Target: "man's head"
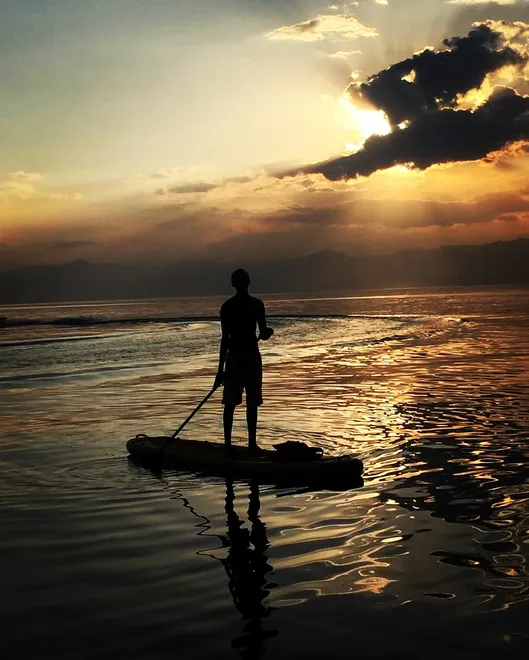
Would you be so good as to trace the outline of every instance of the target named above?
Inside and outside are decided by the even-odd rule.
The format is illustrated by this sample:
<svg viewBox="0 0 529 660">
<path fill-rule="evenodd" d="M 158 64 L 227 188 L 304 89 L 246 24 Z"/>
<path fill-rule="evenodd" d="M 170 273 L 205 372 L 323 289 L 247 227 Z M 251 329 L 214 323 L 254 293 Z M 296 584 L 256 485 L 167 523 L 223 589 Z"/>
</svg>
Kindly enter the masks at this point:
<svg viewBox="0 0 529 660">
<path fill-rule="evenodd" d="M 231 278 L 231 283 L 234 288 L 239 292 L 246 292 L 251 282 L 249 275 L 247 271 L 243 269 L 237 269 L 232 273 Z"/>
</svg>

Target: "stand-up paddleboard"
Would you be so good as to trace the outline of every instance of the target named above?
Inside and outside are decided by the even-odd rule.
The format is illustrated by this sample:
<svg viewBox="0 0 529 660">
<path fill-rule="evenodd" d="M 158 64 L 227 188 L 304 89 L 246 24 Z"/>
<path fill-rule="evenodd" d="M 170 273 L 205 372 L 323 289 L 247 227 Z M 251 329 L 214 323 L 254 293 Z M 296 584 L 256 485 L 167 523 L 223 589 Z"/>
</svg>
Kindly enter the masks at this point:
<svg viewBox="0 0 529 660">
<path fill-rule="evenodd" d="M 175 438 L 139 435 L 127 441 L 127 449 L 133 458 L 147 462 L 159 462 L 164 466 L 184 469 L 219 476 L 226 476 L 242 479 L 255 479 L 261 483 L 303 485 L 320 484 L 339 485 L 344 488 L 358 486 L 363 470 L 362 461 L 353 455 L 335 457 L 329 456 L 313 457 L 312 460 L 287 458 L 281 452 L 274 450 L 261 450 L 259 454 L 250 453 L 245 446 L 233 446 L 229 455 L 226 451 L 224 444 Z"/>
</svg>

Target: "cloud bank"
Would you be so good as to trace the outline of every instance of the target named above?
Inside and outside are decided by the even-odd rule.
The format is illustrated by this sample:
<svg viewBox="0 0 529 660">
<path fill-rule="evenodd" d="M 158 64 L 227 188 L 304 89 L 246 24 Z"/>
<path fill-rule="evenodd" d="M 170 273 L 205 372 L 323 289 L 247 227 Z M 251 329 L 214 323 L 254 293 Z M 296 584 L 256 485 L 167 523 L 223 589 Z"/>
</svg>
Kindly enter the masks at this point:
<svg viewBox="0 0 529 660">
<path fill-rule="evenodd" d="M 293 162 L 236 172 L 233 177 L 198 167 L 175 167 L 136 177 L 127 196 L 94 202 L 69 191 L 47 189 L 46 178 L 30 171 L 13 171 L 0 185 L 0 207 L 11 226 L 0 227 L 1 268 L 28 263 L 58 263 L 75 259 L 127 262 L 146 261 L 153 263 L 195 259 L 255 261 L 306 254 L 327 248 L 358 255 L 407 247 L 487 242 L 529 235 L 529 85 L 528 46 L 529 23 L 488 21 L 474 26 L 468 35 L 445 40 L 438 49 L 427 48 L 360 82 L 351 83 L 346 90 L 356 107 L 374 109 L 388 117 L 391 133 L 370 136 L 356 152 L 294 170 Z M 334 34 L 321 21 L 299 28 L 302 33 L 327 36 Z"/>
<path fill-rule="evenodd" d="M 489 21 L 474 26 L 467 36 L 444 40 L 441 50 L 426 49 L 372 76 L 364 82 L 351 84 L 347 90 L 355 104 L 374 107 L 385 112 L 393 130 L 386 136 L 371 136 L 356 153 L 308 166 L 300 171 L 307 173 L 320 173 L 331 180 L 349 179 L 400 164 L 422 169 L 434 164 L 479 159 L 514 142 L 529 140 L 529 96 L 523 93 L 527 91 L 529 23 Z M 490 85 L 489 97 L 469 110 L 459 107 L 463 97 L 473 90 L 480 90 L 493 74 L 499 74 L 507 70 L 512 86 Z"/>
<path fill-rule="evenodd" d="M 367 176 L 378 170 L 401 164 L 422 169 L 440 163 L 480 159 L 510 143 L 520 140 L 529 140 L 529 97 L 519 96 L 513 89 L 497 90 L 493 97 L 475 111 L 445 109 L 423 114 L 405 129 L 397 129 L 386 136 L 374 136 L 368 139 L 362 149 L 354 154 L 304 168 L 304 173 L 320 173 L 330 180 L 350 179 L 360 175 Z"/>
</svg>

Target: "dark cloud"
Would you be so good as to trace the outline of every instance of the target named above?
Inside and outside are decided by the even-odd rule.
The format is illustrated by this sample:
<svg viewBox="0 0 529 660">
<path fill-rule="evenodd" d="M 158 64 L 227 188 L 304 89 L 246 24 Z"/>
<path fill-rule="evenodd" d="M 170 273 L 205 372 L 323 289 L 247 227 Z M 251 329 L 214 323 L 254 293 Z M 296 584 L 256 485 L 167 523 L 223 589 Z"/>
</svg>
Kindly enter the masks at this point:
<svg viewBox="0 0 529 660">
<path fill-rule="evenodd" d="M 380 169 L 385 169 L 398 164 L 405 164 L 421 169 L 437 163 L 475 160 L 480 159 L 512 142 L 529 139 L 529 97 L 520 96 L 513 89 L 498 89 L 488 101 L 474 111 L 446 109 L 425 112 L 403 129 L 397 129 L 385 136 L 374 136 L 368 139 L 362 149 L 354 154 L 320 163 L 303 169 L 303 173 L 320 173 L 330 180 L 348 179 L 361 175 L 366 176 Z"/>
<path fill-rule="evenodd" d="M 325 249 L 360 255 L 377 251 L 391 251 L 416 245 L 421 246 L 426 241 L 433 246 L 452 241 L 456 243 L 480 242 L 483 234 L 491 241 L 512 237 L 510 225 L 517 223 L 522 215 L 529 211 L 529 200 L 510 192 L 480 197 L 468 202 L 439 201 L 359 199 L 348 204 L 338 204 L 335 208 L 295 210 L 274 213 L 260 219 L 251 232 L 237 233 L 215 241 L 207 246 L 206 254 L 223 260 L 234 259 L 253 261 L 297 256 Z M 507 227 L 510 233 L 504 236 L 502 227 Z M 475 225 L 480 225 L 481 229 L 476 233 Z M 482 230 L 486 225 L 488 234 Z"/>
<path fill-rule="evenodd" d="M 357 103 L 363 101 L 384 111 L 393 125 L 392 132 L 384 136 L 373 136 L 367 140 L 361 149 L 353 154 L 329 160 L 298 170 L 283 171 L 283 174 L 320 173 L 330 180 L 340 180 L 369 175 L 376 171 L 400 164 L 422 169 L 438 163 L 478 160 L 515 142 L 529 140 L 529 98 L 510 88 L 497 88 L 484 104 L 472 110 L 456 109 L 458 98 L 473 89 L 479 89 L 487 75 L 507 65 L 517 65 L 520 72 L 527 59 L 507 43 L 506 38 L 512 25 L 496 23 L 497 30 L 488 24 L 475 25 L 467 36 L 444 40 L 442 49 L 437 51 L 427 49 L 380 72 L 361 84 L 356 83 L 347 88 Z M 519 31 L 527 25 L 519 23 Z"/>
<path fill-rule="evenodd" d="M 22 243 L 21 246 L 25 249 L 35 250 L 60 251 L 74 250 L 78 248 L 86 248 L 99 245 L 98 242 L 90 240 L 30 240 Z"/>
<path fill-rule="evenodd" d="M 360 198 L 353 196 L 341 196 L 334 205 L 319 209 L 309 208 L 298 208 L 270 215 L 266 221 L 268 228 L 285 228 L 289 226 L 309 226 L 316 225 L 337 228 L 350 226 L 359 227 L 377 225 L 392 228 L 446 227 L 487 222 L 496 219 L 503 214 L 512 214 L 529 210 L 529 199 L 515 193 L 496 193 L 479 197 L 467 202 L 434 200 L 422 201 L 415 199 L 408 200 Z"/>
<path fill-rule="evenodd" d="M 391 213 L 388 217 L 386 224 L 391 225 L 397 225 L 404 228 L 433 226 L 442 227 L 452 227 L 456 225 L 465 225 L 489 222 L 504 214 L 525 211 L 529 210 L 529 200 L 515 193 L 500 193 L 479 197 L 469 202 L 439 201 L 429 201 L 419 204 L 415 201 L 409 202 L 391 202 Z M 375 210 L 371 207 L 371 213 Z"/>
<path fill-rule="evenodd" d="M 327 227 L 344 225 L 348 222 L 344 214 L 344 207 L 336 205 L 332 207 L 320 208 L 302 207 L 291 209 L 271 215 L 267 219 L 267 223 L 284 227 L 290 225 L 301 225 L 305 226 L 312 225 L 326 225 Z"/>
<path fill-rule="evenodd" d="M 425 200 L 418 198 L 400 199 L 389 196 L 384 199 L 379 194 L 348 190 L 318 193 L 303 191 L 289 208 L 273 211 L 249 213 L 243 210 L 230 210 L 192 205 L 171 204 L 145 209 L 135 215 L 128 216 L 102 234 L 87 225 L 73 232 L 71 227 L 57 227 L 41 233 L 36 229 L 26 235 L 23 242 L 11 246 L 0 243 L 0 270 L 28 263 L 56 263 L 81 258 L 96 261 L 126 262 L 139 260 L 163 263 L 208 257 L 228 261 L 240 259 L 254 261 L 305 254 L 326 248 L 356 254 L 420 245 L 427 240 L 434 246 L 452 240 L 456 242 L 481 242 L 484 235 L 492 241 L 527 232 L 519 223 L 527 222 L 529 210 L 529 189 L 524 194 L 498 193 L 482 196 L 466 202 L 449 199 Z"/>
<path fill-rule="evenodd" d="M 255 178 L 247 175 L 239 175 L 226 178 L 221 183 L 215 183 L 200 181 L 190 182 L 156 189 L 155 193 L 162 196 L 170 194 L 187 194 L 206 193 L 228 184 L 233 183 L 247 183 Z"/>
<path fill-rule="evenodd" d="M 179 185 L 172 187 L 167 189 L 167 192 L 172 193 L 188 194 L 189 193 L 205 193 L 215 189 L 220 186 L 217 184 L 202 182 L 198 182 L 196 183 L 191 183 Z"/>
<path fill-rule="evenodd" d="M 522 56 L 506 44 L 502 35 L 483 24 L 472 29 L 467 36 L 443 40 L 444 49 L 437 51 L 427 49 L 372 76 L 364 83 L 351 85 L 348 89 L 353 97 L 363 99 L 383 110 L 392 124 L 396 125 L 406 120 L 414 120 L 427 111 L 454 106 L 458 95 L 480 87 L 488 74 L 497 70 L 506 65 L 520 65 L 525 61 Z M 403 79 L 409 75 L 412 79 Z"/>
<path fill-rule="evenodd" d="M 498 221 L 505 222 L 517 222 L 519 218 L 517 215 L 513 214 L 503 214 L 505 215 L 500 215 L 497 219 Z"/>
<path fill-rule="evenodd" d="M 252 176 L 245 175 L 242 175 L 238 176 L 234 176 L 224 179 L 223 184 L 232 183 L 247 183 L 253 180 L 255 178 Z"/>
<path fill-rule="evenodd" d="M 48 246 L 51 248 L 60 249 L 70 249 L 82 247 L 86 247 L 96 245 L 96 242 L 88 240 L 80 240 L 76 241 L 60 241 L 52 243 Z"/>
</svg>

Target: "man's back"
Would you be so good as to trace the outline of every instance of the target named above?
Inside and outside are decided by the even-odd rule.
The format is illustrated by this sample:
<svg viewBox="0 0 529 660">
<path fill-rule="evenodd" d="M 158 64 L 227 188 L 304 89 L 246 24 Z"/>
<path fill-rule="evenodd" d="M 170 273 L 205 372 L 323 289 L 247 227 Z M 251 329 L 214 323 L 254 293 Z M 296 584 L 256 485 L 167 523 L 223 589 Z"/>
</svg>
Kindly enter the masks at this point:
<svg viewBox="0 0 529 660">
<path fill-rule="evenodd" d="M 258 451 L 256 436 L 257 430 L 258 408 L 262 403 L 262 366 L 255 326 L 259 326 L 259 339 L 266 341 L 273 335 L 273 329 L 266 326 L 265 307 L 262 301 L 248 294 L 248 288 L 251 283 L 249 275 L 244 269 L 237 269 L 231 275 L 231 284 L 237 290 L 237 294 L 223 303 L 220 310 L 222 333 L 219 355 L 218 371 L 215 381 L 215 387 L 224 384 L 223 400 L 224 412 L 223 416 L 225 445 L 229 449 L 231 445 L 232 426 L 235 407 L 241 403 L 243 392 L 246 392 L 246 414 L 248 429 L 248 444 L 250 451 Z"/>
<path fill-rule="evenodd" d="M 247 294 L 238 293 L 225 301 L 221 307 L 220 313 L 223 330 L 228 333 L 228 350 L 235 352 L 239 352 L 251 350 L 256 350 L 258 346 L 257 341 L 256 328 L 259 323 L 264 323 L 265 311 L 263 302 L 259 299 Z"/>
</svg>

